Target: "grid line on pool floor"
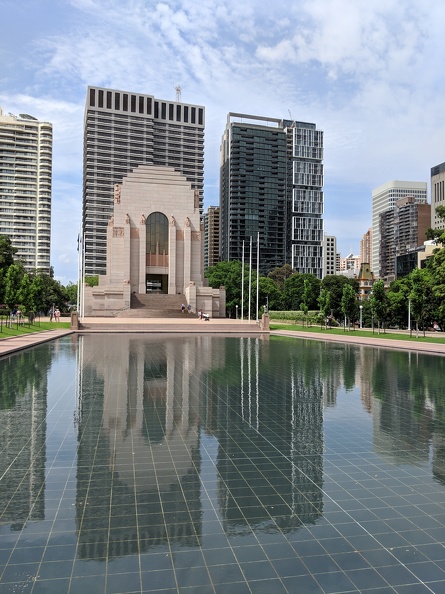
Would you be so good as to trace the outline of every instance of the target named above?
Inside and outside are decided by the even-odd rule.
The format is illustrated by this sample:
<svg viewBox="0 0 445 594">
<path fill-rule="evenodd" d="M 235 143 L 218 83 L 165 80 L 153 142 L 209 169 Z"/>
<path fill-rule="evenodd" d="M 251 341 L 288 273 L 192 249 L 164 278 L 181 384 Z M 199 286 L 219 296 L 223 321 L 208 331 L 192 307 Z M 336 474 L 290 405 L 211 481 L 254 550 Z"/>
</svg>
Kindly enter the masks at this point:
<svg viewBox="0 0 445 594">
<path fill-rule="evenodd" d="M 443 592 L 445 585 L 445 455 L 445 423 L 441 416 L 443 359 L 425 355 L 413 358 L 404 353 L 279 339 L 198 337 L 151 337 L 123 335 L 116 339 L 98 335 L 64 339 L 43 345 L 8 362 L 8 393 L 0 391 L 0 593 L 85 592 L 112 594 L 135 592 L 209 594 L 281 592 L 336 593 Z"/>
</svg>

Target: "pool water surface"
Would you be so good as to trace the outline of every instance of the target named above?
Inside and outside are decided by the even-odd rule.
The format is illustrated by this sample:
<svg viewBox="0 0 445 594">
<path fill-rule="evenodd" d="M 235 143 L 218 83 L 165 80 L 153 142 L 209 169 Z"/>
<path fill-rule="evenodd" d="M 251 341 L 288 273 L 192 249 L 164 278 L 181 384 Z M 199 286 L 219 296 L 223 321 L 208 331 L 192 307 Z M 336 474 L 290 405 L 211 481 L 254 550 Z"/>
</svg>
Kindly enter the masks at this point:
<svg viewBox="0 0 445 594">
<path fill-rule="evenodd" d="M 69 336 L 0 360 L 0 594 L 7 593 L 132 593 L 185 594 L 404 593 L 445 593 L 445 358 L 402 351 L 274 337 L 98 335 Z"/>
</svg>

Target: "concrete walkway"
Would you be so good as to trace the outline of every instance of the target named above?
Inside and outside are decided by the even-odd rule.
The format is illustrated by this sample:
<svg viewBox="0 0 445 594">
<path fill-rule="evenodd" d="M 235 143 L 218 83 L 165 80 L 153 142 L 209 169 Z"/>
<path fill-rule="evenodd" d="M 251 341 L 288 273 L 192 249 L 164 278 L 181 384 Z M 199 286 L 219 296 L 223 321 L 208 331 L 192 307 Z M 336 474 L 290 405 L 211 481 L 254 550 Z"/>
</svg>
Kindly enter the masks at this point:
<svg viewBox="0 0 445 594">
<path fill-rule="evenodd" d="M 69 329 L 59 329 L 55 328 L 54 330 L 50 330 L 21 335 L 21 336 L 8 337 L 0 340 L 0 357 L 2 357 L 21 350 L 46 342 L 74 333 Z"/>
<path fill-rule="evenodd" d="M 415 340 L 400 340 L 383 338 L 376 333 L 372 334 L 371 331 L 367 337 L 358 336 L 354 336 L 354 331 L 345 332 L 343 335 L 330 334 L 328 330 L 322 333 L 318 334 L 301 331 L 279 330 L 271 330 L 269 334 L 277 336 L 285 336 L 304 339 L 331 342 L 337 342 L 374 347 L 381 347 L 393 350 L 408 350 L 438 355 L 445 355 L 445 344 L 418 342 Z M 434 335 L 431 333 L 427 333 L 427 338 Z M 419 337 L 424 335 L 419 333 Z"/>
<path fill-rule="evenodd" d="M 248 334 L 284 336 L 309 340 L 346 343 L 365 346 L 414 351 L 438 355 L 445 355 L 445 344 L 440 344 L 381 338 L 377 333 L 364 337 L 355 336 L 353 330 L 340 335 L 331 334 L 327 331 L 321 334 L 310 333 L 302 331 L 280 330 L 274 330 L 267 332 L 261 331 L 255 321 L 245 321 L 230 319 L 212 319 L 208 322 L 194 318 L 188 318 L 184 314 L 184 319 L 161 319 L 143 320 L 135 318 L 87 318 L 84 322 L 93 325 L 94 329 L 79 330 L 80 333 L 98 333 L 102 332 L 113 333 L 156 333 L 189 334 L 244 335 Z M 0 357 L 52 340 L 75 333 L 72 329 L 60 329 L 55 325 L 54 329 L 0 340 Z"/>
</svg>

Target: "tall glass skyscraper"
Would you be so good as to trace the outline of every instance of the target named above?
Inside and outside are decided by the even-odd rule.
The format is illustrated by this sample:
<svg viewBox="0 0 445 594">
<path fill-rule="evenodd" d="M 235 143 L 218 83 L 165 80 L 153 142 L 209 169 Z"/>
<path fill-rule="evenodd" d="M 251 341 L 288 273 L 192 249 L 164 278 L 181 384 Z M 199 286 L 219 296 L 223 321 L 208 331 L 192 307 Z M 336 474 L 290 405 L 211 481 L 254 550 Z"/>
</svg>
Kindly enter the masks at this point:
<svg viewBox="0 0 445 594">
<path fill-rule="evenodd" d="M 8 236 L 12 244 L 17 250 L 16 257 L 20 259 L 28 271 L 50 272 L 51 205 L 52 187 L 52 155 L 53 133 L 51 123 L 38 121 L 35 117 L 25 114 L 17 116 L 10 114 L 4 116 L 0 107 L 0 234 Z"/>
<path fill-rule="evenodd" d="M 252 266 L 256 268 L 257 240 L 259 233 L 260 273 L 266 274 L 278 266 L 288 263 L 298 272 L 310 272 L 321 278 L 322 274 L 323 232 L 323 133 L 313 124 L 229 112 L 221 146 L 220 204 L 221 208 L 221 259 L 226 260 L 241 260 L 244 246 L 245 258 L 250 258 L 250 243 L 252 238 Z"/>
<path fill-rule="evenodd" d="M 85 271 L 87 275 L 106 274 L 106 238 L 107 224 L 113 212 L 113 188 L 115 183 L 121 183 L 124 176 L 140 165 L 170 166 L 184 175 L 198 193 L 199 209 L 203 214 L 204 147 L 205 109 L 201 106 L 157 99 L 151 95 L 93 87 L 88 87 L 85 113 L 84 130 L 83 224 L 85 246 Z"/>
</svg>

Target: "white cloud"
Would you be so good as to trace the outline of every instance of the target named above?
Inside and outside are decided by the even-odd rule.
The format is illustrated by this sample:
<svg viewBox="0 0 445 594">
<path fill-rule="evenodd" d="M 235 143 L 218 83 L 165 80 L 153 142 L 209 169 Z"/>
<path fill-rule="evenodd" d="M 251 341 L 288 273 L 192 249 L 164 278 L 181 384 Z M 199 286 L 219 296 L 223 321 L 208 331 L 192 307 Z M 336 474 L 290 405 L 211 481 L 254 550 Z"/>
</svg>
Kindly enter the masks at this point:
<svg viewBox="0 0 445 594">
<path fill-rule="evenodd" d="M 6 111 L 27 111 L 54 123 L 54 198 L 53 249 L 57 268 L 62 261 L 66 270 L 77 260 L 77 252 L 71 255 L 69 241 L 57 232 L 57 219 L 80 221 L 83 108 L 88 84 L 145 92 L 164 98 L 175 98 L 175 85 L 182 85 L 182 100 L 206 105 L 206 194 L 209 203 L 216 203 L 219 172 L 219 143 L 229 111 L 284 117 L 316 122 L 325 135 L 326 227 L 348 240 L 347 251 L 355 233 L 357 243 L 370 224 L 365 207 L 354 211 L 357 204 L 370 199 L 370 189 L 390 179 L 428 180 L 430 167 L 444 161 L 443 72 L 445 4 L 437 2 L 426 4 L 418 0 L 276 0 L 271 4 L 254 0 L 227 0 L 223 4 L 214 0 L 70 0 L 64 10 L 57 0 L 47 0 L 48 9 L 42 36 L 33 24 L 33 3 L 29 3 L 20 23 L 31 35 L 29 43 L 6 46 L 6 54 L 18 62 L 8 65 L 7 75 L 0 100 Z M 351 216 L 354 224 L 341 223 Z"/>
</svg>

